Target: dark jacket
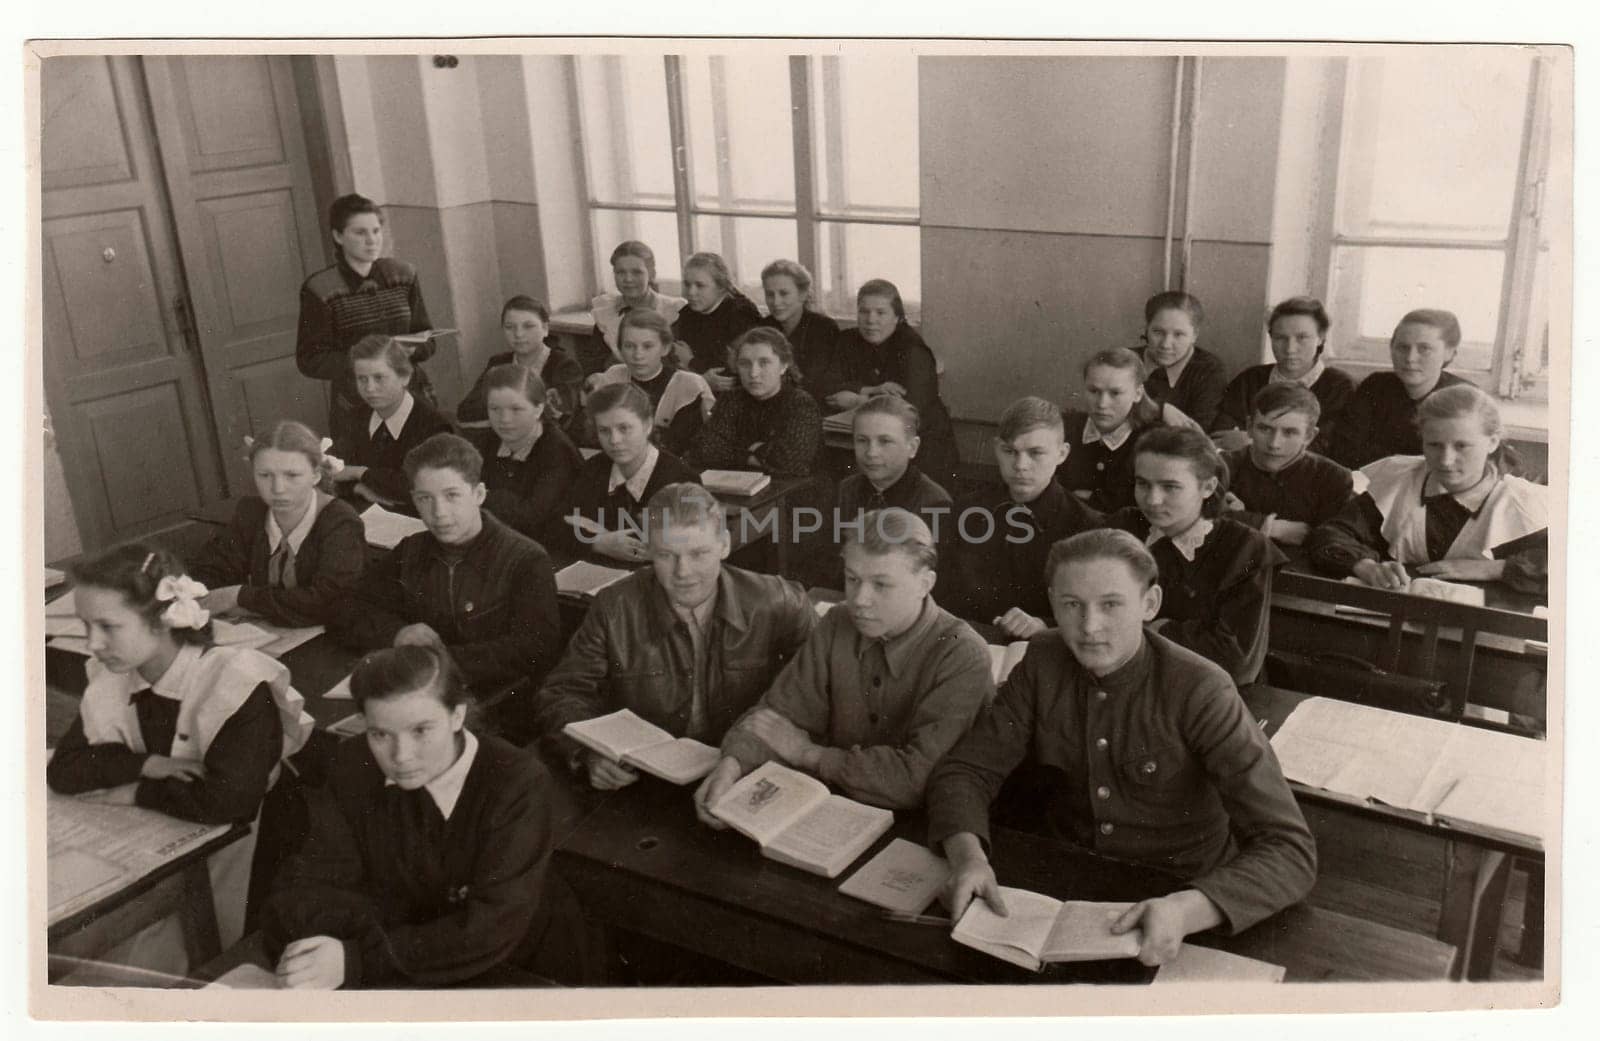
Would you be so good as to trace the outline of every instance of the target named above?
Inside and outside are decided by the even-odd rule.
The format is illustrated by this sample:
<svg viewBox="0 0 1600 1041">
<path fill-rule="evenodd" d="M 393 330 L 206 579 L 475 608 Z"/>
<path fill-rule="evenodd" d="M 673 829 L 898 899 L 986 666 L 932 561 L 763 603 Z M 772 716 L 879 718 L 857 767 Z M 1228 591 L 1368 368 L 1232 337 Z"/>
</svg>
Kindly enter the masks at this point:
<svg viewBox="0 0 1600 1041">
<path fill-rule="evenodd" d="M 414 396 L 414 404 L 399 436 L 381 443 L 373 439 L 376 431 L 368 432 L 373 410 L 363 403 L 351 411 L 342 412 L 336 409 L 332 415 L 333 454 L 348 465 L 368 467 L 360 482 L 382 497 L 404 505 L 409 510 L 409 481 L 403 469 L 404 458 L 408 452 L 435 434 L 451 432 L 451 423 L 424 399 Z M 340 484 L 342 490 L 353 489 L 354 483 Z"/>
<path fill-rule="evenodd" d="M 525 460 L 498 456 L 502 441 L 492 430 L 473 430 L 468 437 L 483 456 L 483 481 L 488 489 L 484 506 L 498 518 L 528 538 L 541 539 L 550 524 L 568 508 L 570 487 L 584 459 L 571 440 L 558 426 L 547 422 Z"/>
<path fill-rule="evenodd" d="M 546 342 L 549 352 L 539 374 L 547 389 L 557 393 L 561 402 L 560 417 L 552 417 L 548 411 L 545 416 L 547 425 L 552 418 L 558 418 L 563 425 L 578 412 L 583 372 L 580 363 L 562 346 Z M 486 421 L 487 417 L 485 378 L 489 369 L 516 361 L 514 352 L 507 351 L 493 355 L 489 358 L 484 371 L 459 404 L 455 418 L 458 423 L 474 423 Z"/>
<path fill-rule="evenodd" d="M 739 293 L 729 293 L 710 313 L 701 313 L 686 305 L 680 310 L 672 328 L 674 338 L 689 344 L 693 357 L 687 368 L 702 374 L 712 368 L 730 369 L 726 349 L 739 335 L 758 324 L 761 318 L 760 312 L 748 298 Z"/>
<path fill-rule="evenodd" d="M 1323 373 L 1310 388 L 1320 407 L 1317 437 L 1309 447 L 1313 451 L 1323 455 L 1329 454 L 1337 432 L 1356 392 L 1356 382 L 1347 372 L 1326 366 Z M 1248 430 L 1254 397 L 1269 384 L 1275 364 L 1263 364 L 1242 370 L 1226 387 L 1218 413 L 1207 429 L 1213 432 L 1233 429 Z"/>
<path fill-rule="evenodd" d="M 791 380 L 785 380 L 779 392 L 766 400 L 756 400 L 741 387 L 720 397 L 709 421 L 700 430 L 685 460 L 693 469 L 751 470 L 753 465 L 748 458 L 753 454 L 759 462 L 758 469 L 777 477 L 808 477 L 822 445 L 822 414 L 815 400 Z M 751 445 L 761 444 L 752 452 Z"/>
<path fill-rule="evenodd" d="M 800 372 L 802 386 L 815 395 L 811 382 L 812 372 L 830 352 L 839 335 L 839 325 L 831 316 L 807 308 L 803 313 L 792 334 L 785 332 L 794 354 L 794 365 Z M 784 331 L 780 322 L 771 316 L 761 318 L 757 325 Z"/>
<path fill-rule="evenodd" d="M 1162 425 L 1157 408 L 1146 410 L 1136 408 L 1129 417 L 1133 427 L 1127 439 L 1113 451 L 1102 441 L 1084 442 L 1084 432 L 1089 419 L 1087 412 L 1067 411 L 1063 415 L 1065 437 L 1070 449 L 1068 459 L 1058 472 L 1057 480 L 1072 493 L 1086 491 L 1090 494 L 1083 500 L 1092 508 L 1102 513 L 1133 506 L 1135 447 L 1141 433 L 1153 427 Z M 1143 418 L 1143 412 L 1156 418 Z"/>
<path fill-rule="evenodd" d="M 644 506 L 660 488 L 673 483 L 699 483 L 699 474 L 665 449 L 658 449 L 660 455 L 640 498 L 635 499 L 624 485 L 618 485 L 615 491 L 607 491 L 613 463 L 603 452 L 584 460 L 570 486 L 566 508 L 546 526 L 546 542 L 552 549 L 571 555 L 585 555 L 591 547 L 580 540 L 566 518 L 575 512 L 611 531 L 624 530 L 623 516 L 630 518 L 642 530 Z"/>
<path fill-rule="evenodd" d="M 1305 523 L 1314 528 L 1336 515 L 1352 495 L 1352 474 L 1345 467 L 1309 450 L 1279 471 L 1267 472 L 1257 467 L 1252 460 L 1250 445 L 1223 454 L 1229 472 L 1228 489 L 1243 502 L 1245 510 L 1227 514 L 1232 518 L 1260 530 L 1270 515 L 1279 519 Z"/>
<path fill-rule="evenodd" d="M 1200 347 L 1195 347 L 1175 386 L 1171 385 L 1166 368 L 1156 365 L 1147 358 L 1145 348 L 1136 349 L 1149 371 L 1144 385 L 1147 396 L 1159 403 L 1169 403 L 1199 424 L 1202 430 L 1210 430 L 1221 404 L 1228 382 L 1227 370 L 1220 358 Z"/>
<path fill-rule="evenodd" d="M 1421 455 L 1421 437 L 1416 425 L 1417 409 L 1421 399 L 1412 399 L 1397 375 L 1390 371 L 1370 374 L 1358 387 L 1337 430 L 1329 455 L 1336 461 L 1353 470 L 1377 459 L 1395 455 Z M 1434 390 L 1469 382 L 1447 371 L 1442 371 Z"/>
<path fill-rule="evenodd" d="M 429 330 L 431 326 L 415 268 L 393 258 L 378 258 L 366 276 L 359 275 L 340 258 L 336 264 L 314 274 L 302 284 L 296 346 L 296 366 L 304 376 L 333 382 L 334 413 L 361 407 L 348 357 L 349 348 L 368 334 L 392 336 Z M 433 403 L 432 389 L 425 370 L 416 363 L 409 388 L 420 399 Z M 430 340 L 417 347 L 410 357 L 419 364 L 433 355 L 437 341 Z"/>
<path fill-rule="evenodd" d="M 865 387 L 892 381 L 905 388 L 905 399 L 919 410 L 922 445 L 917 460 L 924 471 L 941 483 L 952 477 L 958 458 L 952 419 L 940 395 L 937 359 L 918 332 L 903 320 L 882 344 L 869 344 L 856 329 L 841 331 L 826 357 L 807 375 L 806 387 L 826 412 L 834 411 L 825 403 L 828 396 L 840 391 L 860 392 Z"/>
</svg>

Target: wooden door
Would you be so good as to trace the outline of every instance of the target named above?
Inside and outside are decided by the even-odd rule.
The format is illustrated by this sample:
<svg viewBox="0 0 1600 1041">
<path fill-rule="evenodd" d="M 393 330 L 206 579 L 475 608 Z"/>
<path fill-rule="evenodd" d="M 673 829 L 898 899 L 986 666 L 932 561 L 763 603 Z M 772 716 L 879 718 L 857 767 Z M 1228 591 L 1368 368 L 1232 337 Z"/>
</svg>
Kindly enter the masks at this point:
<svg viewBox="0 0 1600 1041">
<path fill-rule="evenodd" d="M 297 372 L 294 356 L 300 285 L 308 274 L 326 264 L 300 113 L 288 56 L 143 57 L 158 141 L 175 218 L 177 237 L 193 303 L 199 341 L 230 488 L 235 495 L 252 490 L 242 445 L 245 435 L 265 433 L 278 419 L 297 419 L 324 434 L 327 388 Z"/>
<path fill-rule="evenodd" d="M 178 522 L 185 512 L 219 496 L 222 489 L 217 446 L 210 419 L 201 360 L 185 335 L 188 305 L 138 62 L 130 57 L 64 56 L 43 59 L 41 71 L 41 270 L 46 395 L 58 437 L 69 491 L 86 548 L 93 549 Z"/>
</svg>

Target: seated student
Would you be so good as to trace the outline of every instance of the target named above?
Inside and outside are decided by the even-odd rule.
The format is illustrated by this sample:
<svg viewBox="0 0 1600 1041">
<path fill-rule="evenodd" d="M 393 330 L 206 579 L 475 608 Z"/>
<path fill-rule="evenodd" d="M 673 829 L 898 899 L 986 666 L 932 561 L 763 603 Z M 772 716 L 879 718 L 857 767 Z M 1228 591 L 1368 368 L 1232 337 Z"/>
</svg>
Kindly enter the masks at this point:
<svg viewBox="0 0 1600 1041">
<path fill-rule="evenodd" d="M 812 297 L 812 276 L 804 266 L 792 260 L 781 259 L 770 262 L 760 273 L 768 314 L 758 324 L 781 331 L 792 347 L 795 367 L 802 373 L 808 373 L 830 352 L 839 335 L 839 324 L 828 315 L 816 310 Z"/>
<path fill-rule="evenodd" d="M 622 318 L 619 334 L 619 349 L 624 361 L 588 379 L 589 393 L 601 386 L 631 382 L 647 395 L 652 407 L 652 435 L 661 445 L 680 457 L 687 453 L 711 413 L 715 398 L 703 376 L 677 367 L 670 355 L 671 331 L 665 320 L 651 311 L 631 311 Z M 585 405 L 591 428 L 595 412 L 594 407 Z"/>
<path fill-rule="evenodd" d="M 621 320 L 628 313 L 643 310 L 659 314 L 670 326 L 687 302 L 684 298 L 658 292 L 656 281 L 656 261 L 653 251 L 644 242 L 629 240 L 619 244 L 611 254 L 610 262 L 617 292 L 601 294 L 592 299 L 591 308 L 597 332 L 612 355 L 621 362 L 618 333 Z"/>
<path fill-rule="evenodd" d="M 967 625 L 938 606 L 930 594 L 936 578 L 937 554 L 929 527 L 909 512 L 892 508 L 867 514 L 860 525 L 844 528 L 845 601 L 827 614 L 764 696 L 728 733 L 722 743 L 723 758 L 694 794 L 698 816 L 709 825 L 721 827 L 707 810 L 745 773 L 773 758 L 815 775 L 851 798 L 896 810 L 920 807 L 928 773 L 994 694 L 988 652 L 981 638 Z"/>
<path fill-rule="evenodd" d="M 343 496 L 402 505 L 409 500 L 403 468 L 408 451 L 434 435 L 451 430 L 449 421 L 424 401 L 415 398 L 407 388 L 413 366 L 404 349 L 392 338 L 375 335 L 360 339 L 349 352 L 357 390 L 365 407 L 350 413 L 334 412 L 333 451 L 346 465 L 332 476 Z"/>
<path fill-rule="evenodd" d="M 1185 936 L 1218 926 L 1235 934 L 1305 897 L 1316 878 L 1315 843 L 1267 739 L 1221 668 L 1143 625 L 1157 617 L 1162 598 L 1155 562 L 1147 550 L 1125 532 L 1096 529 L 1053 546 L 1046 571 L 1056 628 L 1034 637 L 995 701 L 933 771 L 927 797 L 930 845 L 945 854 L 953 871 L 944 895 L 953 919 L 959 919 L 973 898 L 983 898 L 998 914 L 1006 911 L 988 855 L 990 813 L 1009 776 L 1032 780 L 1031 802 L 1006 818 L 1015 825 L 1053 836 L 1110 857 L 1158 867 L 1188 880 L 1188 888 L 1137 903 L 1118 919 L 1113 931 L 1143 930 L 1139 959 L 1150 966 L 1172 959 Z"/>
<path fill-rule="evenodd" d="M 1066 410 L 1063 419 L 1070 451 L 1061 479 L 1063 486 L 1092 508 L 1103 513 L 1133 505 L 1133 446 L 1145 430 L 1160 426 L 1195 426 L 1192 420 L 1170 404 L 1161 404 L 1146 395 L 1143 363 L 1134 351 L 1119 346 L 1095 352 L 1083 365 L 1087 410 Z"/>
<path fill-rule="evenodd" d="M 959 617 L 995 624 L 1013 639 L 1025 639 L 1046 628 L 1049 606 L 1038 578 L 1051 545 L 1060 539 L 1103 524 L 1101 516 L 1069 494 L 1054 480 L 1057 469 L 1068 457 L 1061 411 L 1052 403 L 1033 396 L 1014 401 L 1001 416 L 994 448 L 1006 494 L 998 498 L 986 490 L 958 499 L 946 545 L 948 558 L 938 593 L 939 601 Z"/>
<path fill-rule="evenodd" d="M 1242 371 L 1227 385 L 1218 414 L 1210 425 L 1213 439 L 1224 452 L 1248 446 L 1252 404 L 1259 391 L 1271 384 L 1292 384 L 1309 389 L 1319 402 L 1321 417 L 1311 451 L 1326 455 L 1332 442 L 1333 435 L 1356 390 L 1355 380 L 1344 371 L 1326 366 L 1322 358 L 1331 321 L 1320 300 L 1304 296 L 1289 298 L 1275 305 L 1268 317 L 1267 328 L 1276 363 L 1253 366 Z"/>
<path fill-rule="evenodd" d="M 210 588 L 203 605 L 214 615 L 242 609 L 284 626 L 324 625 L 336 621 L 359 582 L 367 554 L 363 525 L 353 507 L 320 489 L 325 478 L 343 464 L 325 452 L 332 445 L 298 422 L 281 421 L 264 437 L 249 441 L 249 458 L 257 495 L 240 498 L 232 522 L 218 531 L 190 569 L 194 578 Z"/>
<path fill-rule="evenodd" d="M 537 758 L 491 734 L 476 734 L 465 725 L 470 694 L 449 656 L 427 646 L 401 646 L 367 656 L 351 676 L 351 694 L 365 721 L 365 737 L 340 744 L 325 784 L 312 800 L 309 836 L 303 849 L 280 875 L 264 914 L 263 939 L 281 985 L 296 989 L 527 985 L 568 951 L 551 905 L 548 874 L 553 838 L 549 776 Z"/>
<path fill-rule="evenodd" d="M 738 388 L 719 397 L 716 408 L 694 442 L 685 461 L 695 469 L 759 470 L 778 477 L 808 477 L 822 445 L 822 415 L 814 399 L 798 386 L 799 373 L 795 370 L 791 348 L 780 332 L 766 328 L 753 328 L 738 337 L 729 351 L 738 373 Z"/>
<path fill-rule="evenodd" d="M 1288 560 L 1265 534 L 1220 514 L 1226 491 L 1227 470 L 1217 450 L 1204 433 L 1186 428 L 1149 430 L 1137 443 L 1135 461 L 1135 508 L 1120 510 L 1106 518 L 1107 526 L 1128 531 L 1142 539 L 1158 562 L 1163 593 L 1155 629 L 1167 638 L 1221 665 L 1240 687 L 1255 681 L 1265 660 L 1273 572 Z"/>
<path fill-rule="evenodd" d="M 587 403 L 602 451 L 582 463 L 570 487 L 563 514 L 547 526 L 547 543 L 571 554 L 593 553 L 632 565 L 643 563 L 649 554 L 642 538 L 644 505 L 666 484 L 698 483 L 698 474 L 669 452 L 654 445 L 650 439 L 652 409 L 649 398 L 632 382 L 605 384 L 591 394 Z"/>
<path fill-rule="evenodd" d="M 1418 404 L 1435 390 L 1469 382 L 1443 369 L 1453 360 L 1461 338 L 1460 323 L 1451 311 L 1421 308 L 1405 314 L 1391 337 L 1390 349 L 1393 371 L 1372 373 L 1361 382 L 1336 433 L 1329 455 L 1336 461 L 1354 470 L 1376 460 L 1397 455 L 1418 455 L 1422 450 L 1417 425 Z"/>
<path fill-rule="evenodd" d="M 564 725 L 626 708 L 671 733 L 717 745 L 731 724 L 756 701 L 812 631 L 816 617 L 801 585 L 728 565 L 729 539 L 721 506 L 708 491 L 694 484 L 672 484 L 659 489 L 649 502 L 646 526 L 651 566 L 599 592 L 540 693 L 536 727 L 553 750 L 598 789 L 619 788 L 638 779 L 634 770 L 588 751 L 560 733 Z"/>
<path fill-rule="evenodd" d="M 683 287 L 688 305 L 680 310 L 672 326 L 677 363 L 685 369 L 704 375 L 717 394 L 734 390 L 738 382 L 725 369 L 729 362 L 729 347 L 747 330 L 758 324 L 761 316 L 755 304 L 737 288 L 726 261 L 717 253 L 701 252 L 688 257 L 683 266 Z"/>
<path fill-rule="evenodd" d="M 1228 383 L 1227 371 L 1221 359 L 1197 345 L 1204 320 L 1203 306 L 1197 297 L 1181 291 L 1167 291 L 1152 296 L 1145 305 L 1145 346 L 1137 351 L 1149 372 L 1144 384 L 1145 393 L 1157 403 L 1169 403 L 1204 429 L 1208 429 L 1215 419 Z"/>
<path fill-rule="evenodd" d="M 1418 407 L 1423 455 L 1382 458 L 1362 468 L 1369 485 L 1332 519 L 1313 531 L 1309 542 L 1310 560 L 1320 571 L 1338 577 L 1351 575 L 1377 588 L 1405 589 L 1408 566 L 1426 577 L 1473 582 L 1500 581 L 1525 592 L 1540 593 L 1547 591 L 1547 489 L 1514 475 L 1517 461 L 1504 439 L 1499 410 L 1490 396 L 1470 384 L 1445 387 L 1427 396 Z"/>
<path fill-rule="evenodd" d="M 1222 454 L 1230 476 L 1225 515 L 1264 532 L 1276 542 L 1292 546 L 1304 543 L 1311 529 L 1333 517 L 1353 495 L 1350 471 L 1306 447 L 1318 438 L 1320 404 L 1314 393 L 1299 383 L 1270 382 L 1256 394 L 1248 421 L 1248 445 Z"/>
<path fill-rule="evenodd" d="M 481 479 L 483 460 L 478 450 L 459 436 L 443 433 L 427 440 L 406 456 L 413 504 L 428 530 L 403 539 L 394 550 L 369 566 L 360 591 L 360 602 L 337 632 L 342 640 L 360 649 L 421 645 L 446 649 L 476 694 L 486 695 L 513 684 L 530 695 L 559 652 L 560 623 L 552 563 L 543 548 L 481 509 L 487 493 Z M 510 698 L 503 718 L 510 730 L 526 729 L 531 709 L 519 699 Z"/>
<path fill-rule="evenodd" d="M 914 405 L 895 395 L 881 394 L 868 399 L 856 408 L 853 417 L 853 445 L 857 472 L 840 482 L 837 498 L 837 514 L 843 521 L 853 521 L 865 512 L 893 507 L 903 509 L 920 516 L 935 533 L 936 543 L 947 544 L 955 522 L 951 494 L 921 471 L 914 461 L 920 446 L 919 415 Z"/>
<path fill-rule="evenodd" d="M 483 480 L 488 492 L 483 505 L 499 519 L 529 538 L 542 538 L 549 524 L 556 521 L 565 507 L 570 487 L 583 461 L 581 453 L 560 427 L 544 420 L 548 412 L 546 386 L 540 376 L 517 363 L 492 366 L 479 381 L 485 391 L 490 430 L 472 431 L 469 437 L 484 459 Z"/>
<path fill-rule="evenodd" d="M 485 370 L 458 406 L 455 419 L 460 424 L 482 424 L 488 421 L 485 380 L 490 369 L 514 362 L 537 374 L 547 389 L 545 424 L 564 425 L 578 411 L 583 372 L 581 366 L 574 356 L 561 345 L 549 343 L 549 312 L 544 303 L 525 295 L 515 295 L 508 300 L 502 309 L 501 328 L 508 351 L 490 356 Z"/>
</svg>

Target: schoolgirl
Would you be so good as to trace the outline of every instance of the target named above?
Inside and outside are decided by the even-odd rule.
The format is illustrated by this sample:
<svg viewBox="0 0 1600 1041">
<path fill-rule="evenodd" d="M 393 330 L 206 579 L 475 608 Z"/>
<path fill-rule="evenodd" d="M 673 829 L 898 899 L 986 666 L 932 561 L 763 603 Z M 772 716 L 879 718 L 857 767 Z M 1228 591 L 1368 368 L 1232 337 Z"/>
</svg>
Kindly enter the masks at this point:
<svg viewBox="0 0 1600 1041">
<path fill-rule="evenodd" d="M 427 402 L 414 397 L 406 387 L 412 371 L 407 353 L 392 338 L 374 335 L 362 339 L 350 349 L 350 358 L 363 408 L 335 418 L 333 451 L 346 465 L 332 476 L 342 495 L 409 508 L 409 485 L 402 466 L 407 452 L 435 434 L 450 431 L 450 422 Z"/>
<path fill-rule="evenodd" d="M 822 443 L 821 412 L 814 399 L 799 387 L 792 351 L 783 334 L 771 328 L 752 328 L 737 338 L 731 349 L 739 379 L 738 390 L 722 395 L 710 419 L 696 439 L 686 460 L 693 469 L 757 469 L 779 477 L 809 477 Z"/>
<path fill-rule="evenodd" d="M 620 320 L 619 347 L 623 361 L 590 378 L 590 387 L 630 381 L 647 395 L 653 407 L 652 430 L 660 444 L 679 456 L 687 453 L 711 412 L 716 399 L 705 378 L 697 373 L 679 368 L 671 355 L 672 331 L 666 319 L 651 311 L 631 311 Z M 594 416 L 592 407 L 587 414 Z"/>
<path fill-rule="evenodd" d="M 1138 352 L 1146 366 L 1145 392 L 1157 403 L 1170 403 L 1206 430 L 1215 421 L 1228 381 L 1227 371 L 1221 359 L 1198 345 L 1204 322 L 1204 310 L 1199 298 L 1177 290 L 1153 295 L 1145 304 L 1144 346 Z"/>
<path fill-rule="evenodd" d="M 659 292 L 656 281 L 656 260 L 653 251 L 643 242 L 630 240 L 619 243 L 609 259 L 617 292 L 600 294 L 590 303 L 596 330 L 613 356 L 621 362 L 618 337 L 621 320 L 627 314 L 639 311 L 653 312 L 665 319 L 669 327 L 688 302 L 683 298 Z"/>
<path fill-rule="evenodd" d="M 688 305 L 680 310 L 671 328 L 677 349 L 683 352 L 677 359 L 681 367 L 703 375 L 718 394 L 731 391 L 738 385 L 735 374 L 728 371 L 731 361 L 727 350 L 742 333 L 758 324 L 761 316 L 754 303 L 737 288 L 727 263 L 717 253 L 701 252 L 688 257 L 683 266 L 683 286 Z"/>
<path fill-rule="evenodd" d="M 1318 400 L 1320 416 L 1316 438 L 1308 448 L 1319 455 L 1327 454 L 1356 390 L 1356 381 L 1346 372 L 1326 365 L 1323 356 L 1331 320 L 1320 300 L 1306 296 L 1288 298 L 1273 307 L 1266 323 L 1275 363 L 1254 366 L 1241 371 L 1226 387 L 1218 414 L 1209 427 L 1220 449 L 1231 452 L 1248 446 L 1253 402 L 1260 391 L 1271 384 L 1297 384 L 1310 390 Z"/>
<path fill-rule="evenodd" d="M 550 342 L 549 332 L 550 316 L 548 309 L 541 301 L 520 294 L 510 298 L 502 308 L 501 329 L 508 350 L 491 356 L 484 371 L 457 407 L 456 420 L 461 425 L 482 425 L 488 423 L 485 379 L 490 369 L 513 362 L 539 375 L 548 391 L 544 423 L 564 426 L 577 413 L 583 376 L 581 365 L 571 353 L 562 346 Z"/>
<path fill-rule="evenodd" d="M 548 412 L 546 386 L 540 376 L 519 364 L 511 363 L 491 367 L 479 382 L 485 389 L 490 429 L 472 431 L 470 438 L 484 458 L 483 481 L 488 491 L 484 505 L 499 520 L 535 540 L 541 538 L 547 525 L 559 517 L 567 502 L 568 490 L 583 460 L 578 448 L 559 427 L 544 420 Z"/>
<path fill-rule="evenodd" d="M 1158 403 L 1146 395 L 1143 363 L 1132 349 L 1115 347 L 1093 353 L 1083 366 L 1084 408 L 1064 412 L 1064 429 L 1070 451 L 1059 478 L 1063 486 L 1095 510 L 1105 512 L 1132 506 L 1134 446 L 1142 432 L 1158 426 L 1192 426 L 1194 422 L 1171 404 Z"/>
</svg>

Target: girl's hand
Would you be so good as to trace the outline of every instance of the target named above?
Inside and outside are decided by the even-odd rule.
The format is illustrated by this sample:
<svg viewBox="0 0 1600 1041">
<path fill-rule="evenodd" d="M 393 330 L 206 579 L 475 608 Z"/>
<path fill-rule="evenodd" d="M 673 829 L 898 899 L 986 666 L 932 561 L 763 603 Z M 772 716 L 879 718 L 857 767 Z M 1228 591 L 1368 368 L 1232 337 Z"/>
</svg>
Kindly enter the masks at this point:
<svg viewBox="0 0 1600 1041">
<path fill-rule="evenodd" d="M 1285 520 L 1274 518 L 1268 526 L 1266 533 L 1275 541 L 1288 545 L 1302 545 L 1310 533 L 1309 523 Z"/>
<path fill-rule="evenodd" d="M 904 386 L 894 381 L 887 381 L 874 387 L 863 389 L 863 397 L 870 397 L 880 395 L 889 395 L 904 398 L 907 392 Z"/>
<path fill-rule="evenodd" d="M 1403 591 L 1409 584 L 1410 579 L 1403 566 L 1399 562 L 1389 561 L 1364 560 L 1357 563 L 1352 570 L 1352 574 L 1367 586 L 1394 591 Z"/>
<path fill-rule="evenodd" d="M 224 615 L 238 610 L 238 601 L 241 585 L 231 585 L 218 588 L 211 591 L 200 600 L 200 604 L 213 615 Z"/>
<path fill-rule="evenodd" d="M 1499 581 L 1504 575 L 1505 561 L 1474 558 L 1442 560 L 1421 565 L 1417 569 L 1418 574 L 1440 579 L 1476 582 Z"/>
<path fill-rule="evenodd" d="M 719 367 L 708 370 L 704 375 L 707 382 L 715 393 L 722 394 L 730 392 L 737 388 L 738 382 L 735 377 L 728 376 L 723 368 Z"/>
<path fill-rule="evenodd" d="M 347 465 L 336 473 L 331 475 L 332 480 L 338 483 L 347 483 L 358 482 L 364 476 L 367 466 Z"/>
<path fill-rule="evenodd" d="M 154 780 L 175 779 L 187 782 L 205 779 L 206 773 L 204 765 L 200 760 L 177 758 L 153 754 L 146 757 L 141 767 L 140 773 L 141 777 Z"/>
<path fill-rule="evenodd" d="M 1222 505 L 1224 512 L 1240 512 L 1245 511 L 1246 507 L 1242 500 L 1232 491 L 1228 491 L 1224 497 Z"/>
<path fill-rule="evenodd" d="M 678 339 L 672 344 L 671 351 L 678 367 L 687 369 L 693 361 L 693 351 L 689 344 Z"/>
<path fill-rule="evenodd" d="M 345 956 L 342 942 L 329 936 L 320 935 L 293 941 L 285 948 L 276 970 L 280 982 L 285 988 L 300 989 L 338 989 L 345 980 Z"/>
<path fill-rule="evenodd" d="M 840 391 L 828 396 L 825 400 L 829 406 L 840 411 L 855 408 L 865 400 L 862 394 L 851 391 Z"/>
<path fill-rule="evenodd" d="M 595 537 L 592 546 L 596 552 L 620 561 L 631 564 L 639 564 L 645 562 L 648 556 L 647 546 L 633 533 L 607 531 Z"/>
<path fill-rule="evenodd" d="M 1220 451 L 1230 451 L 1245 447 L 1250 443 L 1249 435 L 1244 430 L 1232 429 L 1217 432 L 1211 435 L 1214 443 Z"/>
</svg>

